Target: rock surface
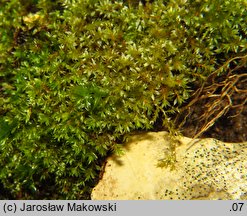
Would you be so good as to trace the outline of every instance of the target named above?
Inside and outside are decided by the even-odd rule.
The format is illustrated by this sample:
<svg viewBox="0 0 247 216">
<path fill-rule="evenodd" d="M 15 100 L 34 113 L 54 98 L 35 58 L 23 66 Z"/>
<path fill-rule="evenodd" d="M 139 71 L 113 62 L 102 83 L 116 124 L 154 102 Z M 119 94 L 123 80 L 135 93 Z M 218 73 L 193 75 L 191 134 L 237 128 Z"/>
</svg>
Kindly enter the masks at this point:
<svg viewBox="0 0 247 216">
<path fill-rule="evenodd" d="M 108 158 L 105 168 L 104 175 L 98 184 L 93 190 L 91 196 L 92 200 L 158 200 L 162 199 L 187 200 L 204 200 L 202 199 L 212 200 L 247 199 L 247 143 L 225 143 L 212 139 L 199 139 L 189 150 L 188 147 L 191 143 L 191 138 L 180 137 L 176 145 L 176 159 L 175 168 L 163 167 L 158 166 L 159 162 L 169 155 L 171 144 L 173 142 L 169 137 L 167 132 L 150 132 L 148 133 L 134 135 L 124 147 L 125 154 L 122 156 L 113 156 Z"/>
</svg>

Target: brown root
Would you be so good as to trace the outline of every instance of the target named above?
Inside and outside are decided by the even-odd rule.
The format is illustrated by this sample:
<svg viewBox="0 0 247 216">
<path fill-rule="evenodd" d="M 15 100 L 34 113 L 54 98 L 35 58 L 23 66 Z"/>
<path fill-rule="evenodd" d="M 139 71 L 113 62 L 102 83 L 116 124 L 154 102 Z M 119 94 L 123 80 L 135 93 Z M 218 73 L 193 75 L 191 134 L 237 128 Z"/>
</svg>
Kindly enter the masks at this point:
<svg viewBox="0 0 247 216">
<path fill-rule="evenodd" d="M 198 124 L 193 137 L 192 142 L 197 138 L 198 138 L 210 128 L 221 116 L 226 115 L 230 109 L 235 109 L 235 114 L 230 117 L 235 117 L 241 113 L 244 107 L 247 102 L 247 55 L 244 56 L 241 56 L 230 59 L 224 64 L 210 75 L 201 87 L 196 90 L 192 96 L 190 102 L 186 106 L 182 108 L 179 116 L 175 120 L 175 121 L 180 129 L 186 122 L 188 118 L 191 118 L 193 111 L 193 105 L 203 106 L 203 113 L 197 114 L 196 121 L 201 122 Z M 238 93 L 238 100 L 233 102 L 232 97 L 235 96 L 235 98 Z M 193 143 L 187 148 L 189 149 L 196 143 Z M 223 72 L 225 73 L 219 76 Z"/>
</svg>

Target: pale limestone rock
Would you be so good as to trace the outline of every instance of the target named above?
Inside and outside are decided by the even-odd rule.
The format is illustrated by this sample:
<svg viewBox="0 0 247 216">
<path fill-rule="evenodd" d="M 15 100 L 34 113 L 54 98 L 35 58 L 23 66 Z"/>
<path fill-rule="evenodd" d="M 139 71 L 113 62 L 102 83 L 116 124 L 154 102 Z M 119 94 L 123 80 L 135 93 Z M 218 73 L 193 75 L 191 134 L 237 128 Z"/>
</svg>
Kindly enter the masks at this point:
<svg viewBox="0 0 247 216">
<path fill-rule="evenodd" d="M 124 147 L 125 153 L 123 156 L 116 156 L 108 158 L 103 177 L 96 187 L 93 190 L 91 198 L 95 200 L 135 200 L 139 199 L 146 200 L 173 199 L 183 199 L 187 200 L 196 199 L 208 199 L 212 200 L 219 199 L 245 199 L 247 192 L 247 143 L 225 143 L 212 139 L 200 139 L 188 150 L 191 139 L 184 137 L 180 137 L 180 144 L 176 148 L 176 158 L 175 169 L 157 167 L 158 162 L 168 154 L 172 142 L 167 132 L 149 133 L 134 135 Z"/>
</svg>

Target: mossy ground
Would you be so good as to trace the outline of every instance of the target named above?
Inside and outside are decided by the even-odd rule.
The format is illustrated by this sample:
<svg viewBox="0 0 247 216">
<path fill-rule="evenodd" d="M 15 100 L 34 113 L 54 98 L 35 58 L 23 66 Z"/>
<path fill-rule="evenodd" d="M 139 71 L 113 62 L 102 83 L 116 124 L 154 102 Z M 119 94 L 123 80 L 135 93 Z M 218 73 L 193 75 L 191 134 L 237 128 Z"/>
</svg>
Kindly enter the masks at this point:
<svg viewBox="0 0 247 216">
<path fill-rule="evenodd" d="M 138 130 L 155 130 L 165 125 L 173 135 L 177 132 L 171 119 L 188 100 L 195 89 L 200 89 L 206 79 L 217 72 L 217 77 L 234 72 L 224 86 L 224 81 L 209 83 L 209 90 L 216 91 L 218 105 L 209 96 L 208 101 L 199 101 L 205 105 L 209 104 L 209 114 L 201 113 L 205 118 L 205 125 L 227 114 L 223 101 L 229 109 L 233 106 L 242 112 L 238 114 L 245 115 L 246 89 L 240 85 L 235 88 L 232 82 L 245 83 L 246 75 L 238 82 L 234 74 L 237 68 L 242 71 L 246 70 L 247 30 L 247 6 L 245 0 L 209 1 L 203 2 L 188 0 L 151 1 L 145 4 L 130 4 L 131 1 L 89 0 L 68 1 L 62 0 L 51 1 L 41 0 L 2 0 L 0 4 L 0 161 L 0 176 L 1 198 L 26 199 L 88 199 L 90 191 L 98 177 L 103 159 L 111 152 L 117 152 L 128 134 Z M 240 100 L 232 101 L 240 95 L 244 95 Z M 245 131 L 246 125 L 237 126 Z M 219 113 L 213 112 L 216 106 Z"/>
</svg>

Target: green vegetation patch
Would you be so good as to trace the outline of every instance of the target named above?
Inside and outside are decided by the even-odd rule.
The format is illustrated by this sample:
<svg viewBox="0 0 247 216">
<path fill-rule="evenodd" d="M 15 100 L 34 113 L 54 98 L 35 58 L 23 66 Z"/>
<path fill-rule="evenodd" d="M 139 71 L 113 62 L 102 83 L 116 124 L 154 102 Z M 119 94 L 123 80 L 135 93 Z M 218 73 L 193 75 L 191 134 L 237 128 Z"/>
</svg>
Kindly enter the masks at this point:
<svg viewBox="0 0 247 216">
<path fill-rule="evenodd" d="M 25 199 L 87 199 L 100 171 L 100 161 L 110 152 L 118 152 L 120 145 L 125 139 L 127 134 L 136 130 L 150 130 L 161 115 L 164 125 L 174 133 L 171 117 L 189 97 L 195 82 L 202 82 L 229 59 L 246 55 L 247 43 L 247 6 L 245 0 L 194 1 L 184 0 L 155 1 L 151 3 L 133 5 L 122 1 L 98 0 L 61 0 L 57 1 L 35 0 L 2 0 L 0 4 L 0 168 L 0 183 L 8 192 L 10 197 Z M 223 67 L 219 74 L 223 73 L 227 69 Z M 232 64 L 239 64 L 237 59 Z"/>
</svg>

